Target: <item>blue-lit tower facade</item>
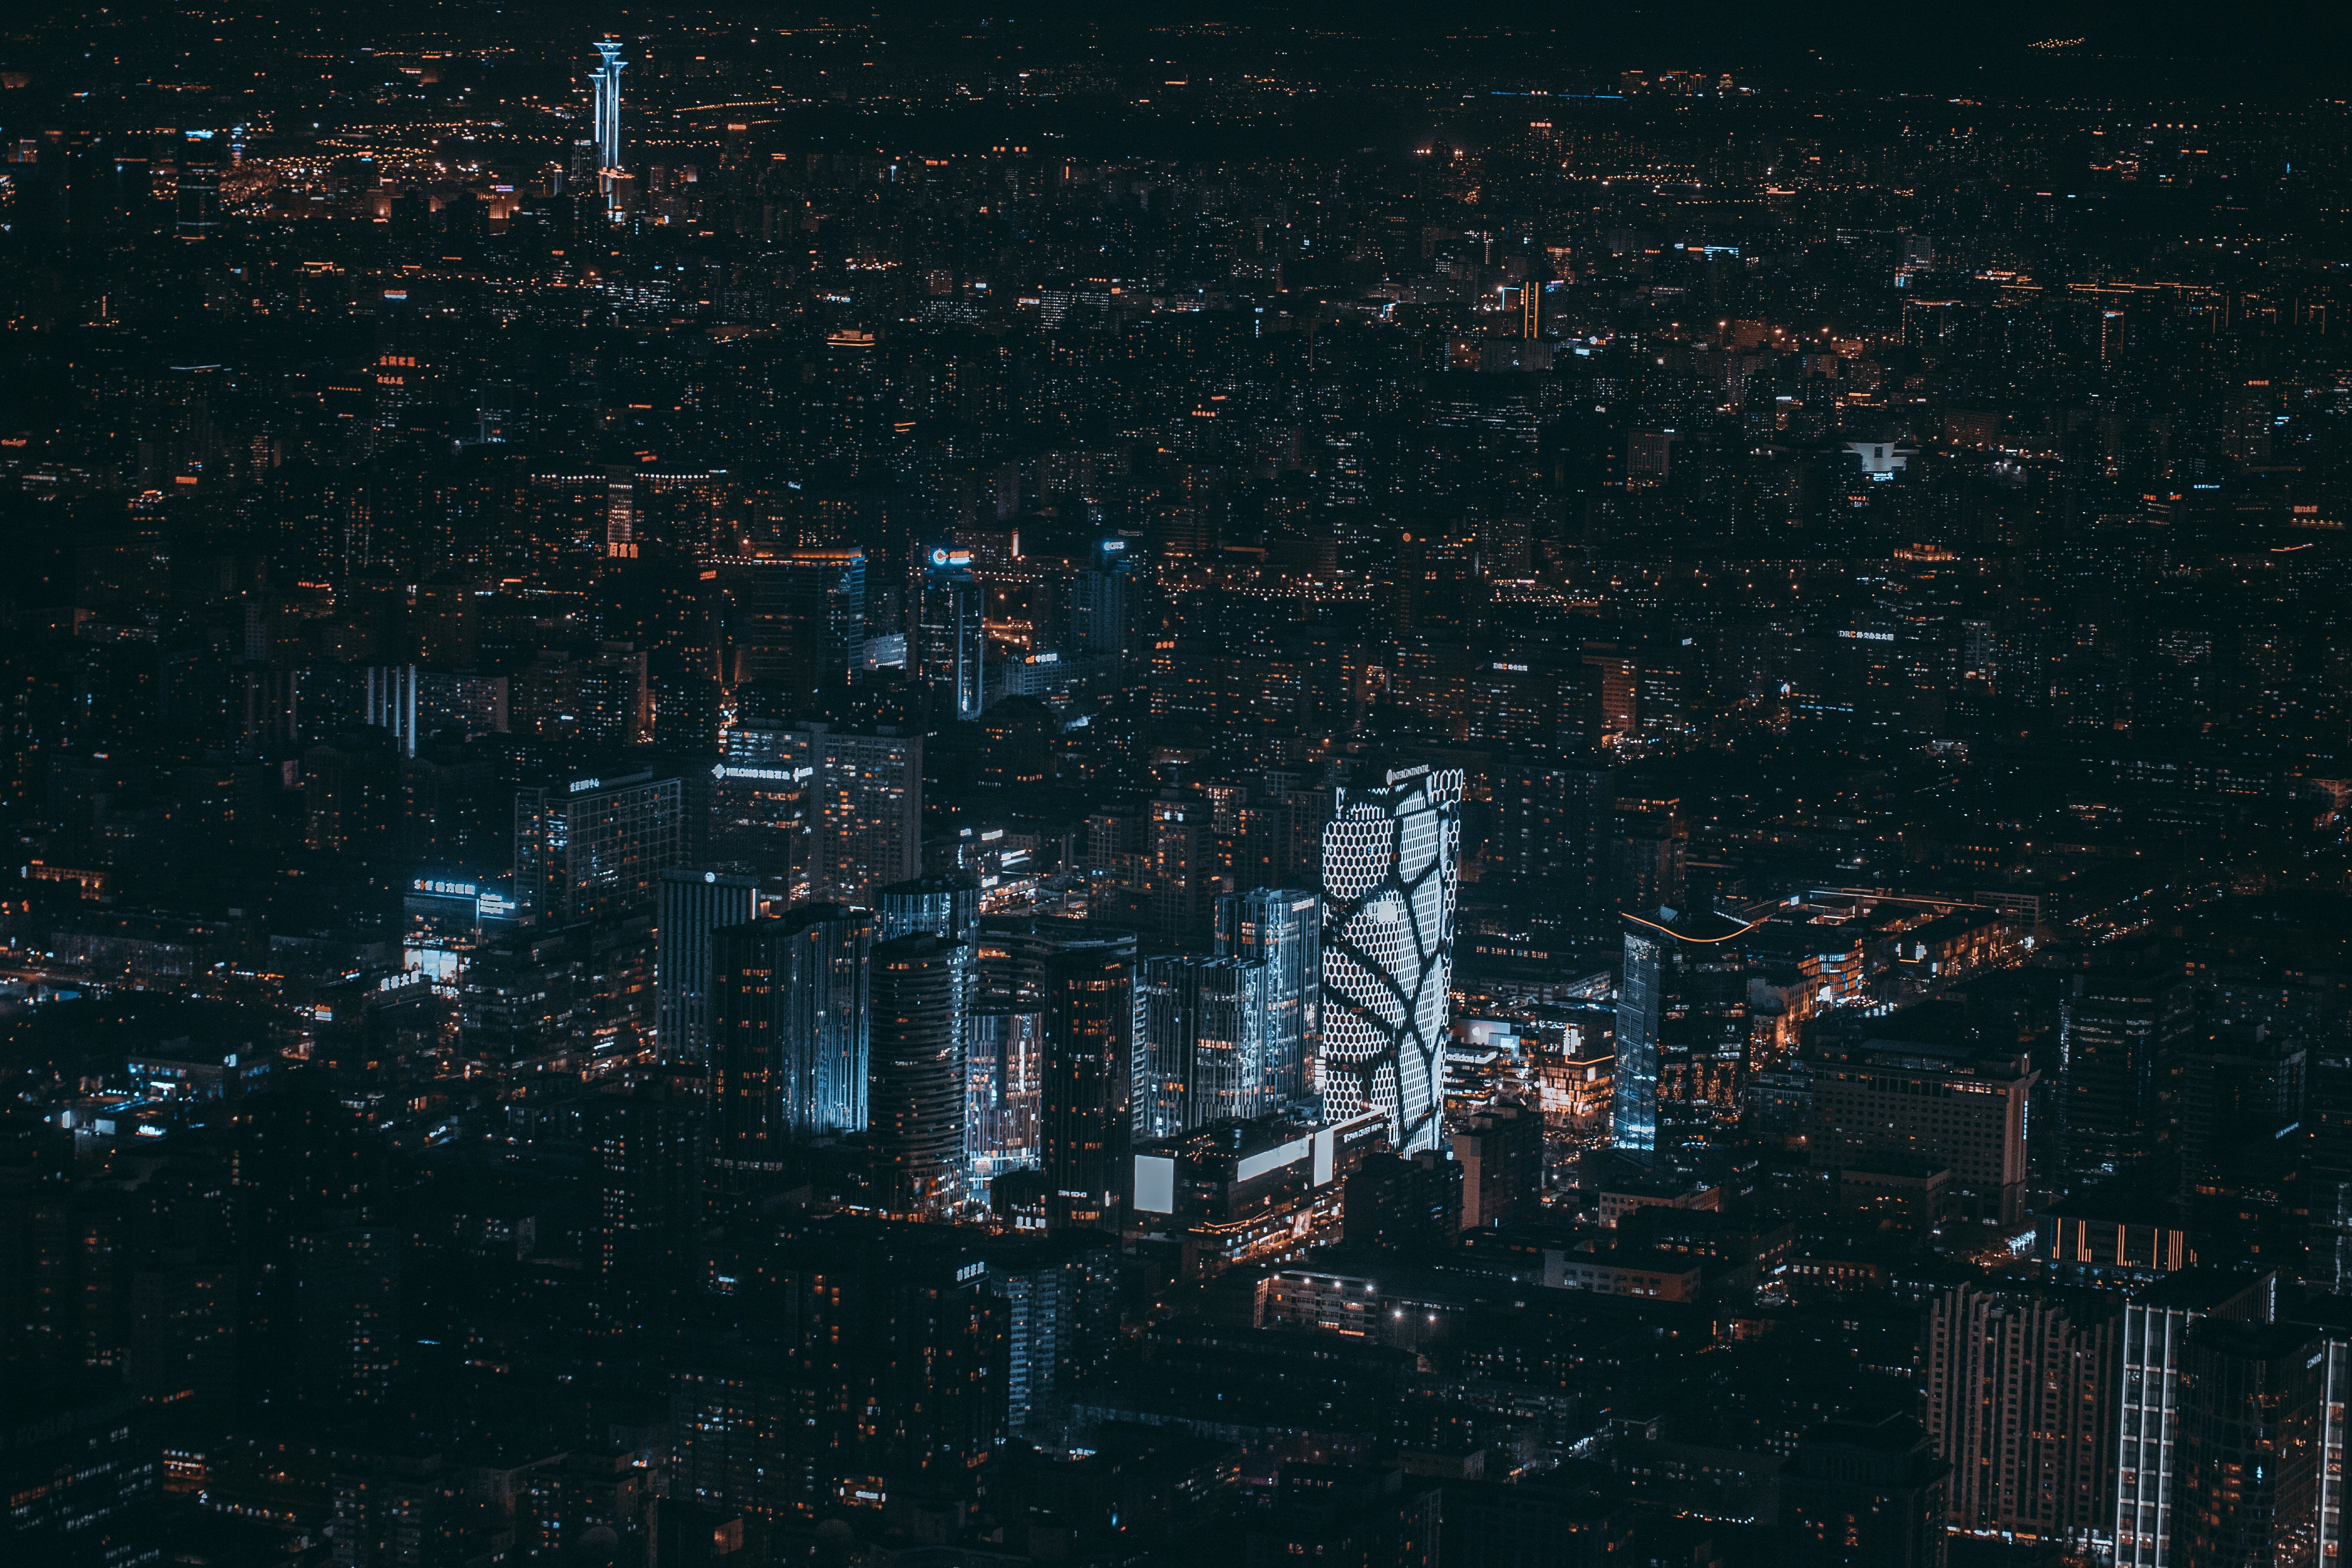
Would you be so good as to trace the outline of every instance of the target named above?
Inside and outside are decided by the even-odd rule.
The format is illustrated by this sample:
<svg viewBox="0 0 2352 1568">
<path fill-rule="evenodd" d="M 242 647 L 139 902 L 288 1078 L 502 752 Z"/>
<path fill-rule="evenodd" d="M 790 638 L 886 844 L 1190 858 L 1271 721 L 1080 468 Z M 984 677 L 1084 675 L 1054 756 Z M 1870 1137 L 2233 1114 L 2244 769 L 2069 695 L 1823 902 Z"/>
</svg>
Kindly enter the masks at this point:
<svg viewBox="0 0 2352 1568">
<path fill-rule="evenodd" d="M 1749 1069 L 1748 962 L 1744 937 L 1751 923 L 1723 912 L 1659 908 L 1650 916 L 1622 913 L 1622 964 L 1616 1015 L 1612 1142 L 1622 1155 L 1688 1175 L 1728 1130 Z"/>
<path fill-rule="evenodd" d="M 977 721 L 985 706 L 983 594 L 971 569 L 970 552 L 940 547 L 928 553 L 922 578 L 914 662 L 918 672 L 935 692 L 951 698 L 953 713 L 958 720 Z"/>
<path fill-rule="evenodd" d="M 1264 1108 L 1276 1110 L 1304 1098 L 1314 1087 L 1322 1047 L 1322 904 L 1316 891 L 1295 889 L 1255 889 L 1220 897 L 1215 910 L 1216 953 L 1265 963 Z"/>
<path fill-rule="evenodd" d="M 619 58 L 623 46 L 617 39 L 606 38 L 593 44 L 600 61 L 591 73 L 594 110 L 593 136 L 600 174 L 608 175 L 621 168 L 621 76 L 628 62 Z"/>
<path fill-rule="evenodd" d="M 790 1146 L 809 1137 L 864 1131 L 867 1122 L 870 971 L 875 925 L 870 911 L 835 904 L 797 905 L 784 917 L 719 928 L 712 933 L 713 998 L 710 1009 L 710 1170 L 719 1193 L 741 1197 L 755 1194 L 786 1169 Z"/>
<path fill-rule="evenodd" d="M 1660 1028 L 1667 945 L 1675 939 L 1648 921 L 1624 921 L 1622 964 L 1615 1020 L 1615 1058 L 1612 1087 L 1612 1143 L 1618 1151 L 1646 1162 L 1655 1152 Z"/>
</svg>

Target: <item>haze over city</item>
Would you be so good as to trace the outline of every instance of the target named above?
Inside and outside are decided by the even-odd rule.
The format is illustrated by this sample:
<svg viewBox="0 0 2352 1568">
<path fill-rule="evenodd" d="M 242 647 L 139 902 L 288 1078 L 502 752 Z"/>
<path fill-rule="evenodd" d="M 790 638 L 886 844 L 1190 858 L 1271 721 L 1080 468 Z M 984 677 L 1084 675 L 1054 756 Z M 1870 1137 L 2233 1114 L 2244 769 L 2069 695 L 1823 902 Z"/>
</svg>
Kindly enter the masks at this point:
<svg viewBox="0 0 2352 1568">
<path fill-rule="evenodd" d="M 1991 7 L 1942 16 L 1645 5 L 1589 15 L 1353 7 L 845 11 L 546 5 L 55 5 L 0 16 L 0 1562 L 36 1567 L 1262 1568 L 2321 1568 L 2342 1560 L 2352 1281 L 2352 95 L 2318 7 Z"/>
</svg>

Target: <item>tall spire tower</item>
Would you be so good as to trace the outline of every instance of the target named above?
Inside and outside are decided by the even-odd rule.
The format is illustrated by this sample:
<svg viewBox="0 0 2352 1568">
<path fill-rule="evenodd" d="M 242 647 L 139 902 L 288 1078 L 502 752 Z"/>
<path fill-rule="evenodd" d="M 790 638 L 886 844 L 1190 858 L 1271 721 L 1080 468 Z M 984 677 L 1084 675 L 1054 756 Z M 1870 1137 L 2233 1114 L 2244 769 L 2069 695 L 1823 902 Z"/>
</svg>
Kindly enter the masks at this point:
<svg viewBox="0 0 2352 1568">
<path fill-rule="evenodd" d="M 607 174 L 621 169 L 621 74 L 628 63 L 619 58 L 623 44 L 610 37 L 593 43 L 600 63 L 590 74 L 593 90 L 595 143 L 600 173 Z"/>
</svg>

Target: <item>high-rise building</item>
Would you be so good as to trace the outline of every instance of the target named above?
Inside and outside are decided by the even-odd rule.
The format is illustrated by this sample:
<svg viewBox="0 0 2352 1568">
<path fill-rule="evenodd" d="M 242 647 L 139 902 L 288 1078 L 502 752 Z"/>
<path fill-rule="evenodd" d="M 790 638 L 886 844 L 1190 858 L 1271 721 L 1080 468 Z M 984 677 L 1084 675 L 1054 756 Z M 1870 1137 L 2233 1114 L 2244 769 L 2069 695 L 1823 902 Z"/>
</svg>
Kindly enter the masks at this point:
<svg viewBox="0 0 2352 1568">
<path fill-rule="evenodd" d="M 160 1491 L 157 1432 L 137 1395 L 129 1388 L 95 1380 L 30 1384 L 12 1403 L 25 1408 L 39 1398 L 39 1418 L 12 1420 L 12 1441 L 0 1454 L 0 1482 L 12 1500 L 8 1541 L 12 1562 L 62 1564 L 157 1562 L 168 1552 L 165 1529 L 153 1514 Z"/>
<path fill-rule="evenodd" d="M 742 867 L 770 889 L 789 900 L 805 900 L 814 860 L 814 765 L 804 763 L 785 766 L 766 752 L 744 743 L 766 739 L 773 732 L 739 728 L 727 731 L 728 757 L 711 767 L 710 854 L 714 859 Z"/>
<path fill-rule="evenodd" d="M 969 944 L 925 932 L 901 936 L 877 943 L 872 953 L 871 1036 L 867 1124 L 877 1206 L 897 1216 L 945 1219 L 964 1199 L 967 1188 L 964 1020 L 972 969 Z"/>
<path fill-rule="evenodd" d="M 2189 1200 L 2242 1184 L 2244 1177 L 2270 1162 L 2248 1158 L 2295 1129 L 2305 1107 L 2308 1050 L 2294 1030 L 2227 1022 L 2195 1030 L 2177 1047 L 2173 1090 L 2177 1102 L 2180 1196 Z"/>
<path fill-rule="evenodd" d="M 1360 762 L 1334 793 L 1334 811 L 1322 837 L 1324 1058 L 1319 1089 L 1332 1115 L 1376 1108 L 1389 1117 L 1393 1145 L 1404 1152 L 1437 1146 L 1440 1135 L 1444 1066 L 1455 922 L 1464 773 L 1423 763 L 1387 767 Z"/>
<path fill-rule="evenodd" d="M 889 884 L 878 893 L 879 932 L 883 941 L 925 933 L 959 944 L 958 959 L 966 965 L 961 1033 L 965 1098 L 961 1112 L 967 1174 L 975 1193 L 1000 1172 L 1034 1160 L 1036 1078 L 1039 1066 L 1035 1014 L 980 1011 L 982 990 L 977 967 L 980 887 L 976 878 L 960 872 Z"/>
<path fill-rule="evenodd" d="M 1612 937 L 1606 892 L 1610 879 L 1613 788 L 1609 770 L 1599 757 L 1540 752 L 1515 756 L 1498 767 L 1491 783 L 1496 826 L 1487 847 L 1489 878 L 1496 879 L 1526 919 L 1574 945 L 1580 957 L 1597 957 Z"/>
<path fill-rule="evenodd" d="M 509 682 L 508 677 L 450 673 L 408 664 L 371 666 L 366 669 L 363 714 L 366 723 L 391 731 L 404 757 L 415 757 L 421 744 L 444 731 L 453 730 L 467 739 L 482 734 L 507 731 L 509 721 Z"/>
<path fill-rule="evenodd" d="M 584 1120 L 595 1164 L 599 1208 L 588 1264 L 594 1321 L 601 1333 L 615 1334 L 641 1331 L 656 1321 L 670 1298 L 691 1289 L 701 1156 L 699 1104 L 671 1080 L 601 1092 Z"/>
<path fill-rule="evenodd" d="M 2199 1560 L 2182 1556 L 2177 1537 L 2185 1510 L 2178 1467 L 2182 1450 L 2183 1379 L 2189 1372 L 2188 1348 L 2190 1329 L 2209 1317 L 2266 1325 L 2277 1316 L 2278 1281 L 2276 1275 L 2248 1276 L 2207 1269 L 2180 1271 L 2130 1297 L 2124 1307 L 2116 1481 L 2117 1491 L 2112 1523 L 2117 1568 L 2189 1568 Z"/>
<path fill-rule="evenodd" d="M 877 911 L 881 941 L 913 934 L 933 934 L 959 943 L 971 943 L 976 934 L 979 919 L 980 888 L 977 879 L 962 873 L 915 879 L 886 885 L 878 890 Z"/>
<path fill-rule="evenodd" d="M 1139 1139 L 1168 1139 L 1217 1120 L 1256 1117 L 1265 1109 L 1268 971 L 1261 961 L 1167 955 L 1145 960 L 1136 971 L 1134 1130 Z"/>
<path fill-rule="evenodd" d="M 787 1146 L 797 1138 L 864 1130 L 866 1122 L 872 921 L 868 912 L 831 904 L 798 905 L 782 918 L 718 929 L 714 934 L 710 1108 L 712 1182 L 723 1194 L 750 1194 L 785 1169 Z"/>
<path fill-rule="evenodd" d="M 299 1373 L 292 1378 L 298 1397 L 329 1405 L 381 1405 L 391 1397 L 400 1362 L 401 1235 L 394 1228 L 344 1221 L 298 1230 L 289 1237 L 292 1342 L 283 1351 Z"/>
<path fill-rule="evenodd" d="M 1264 1042 L 1265 1109 L 1276 1109 L 1305 1097 L 1316 1082 L 1322 1048 L 1321 943 L 1322 910 L 1319 897 L 1310 889 L 1267 888 L 1223 896 L 1216 906 L 1215 948 L 1218 955 L 1257 961 L 1265 964 Z"/>
<path fill-rule="evenodd" d="M 918 673 L 934 691 L 950 699 L 952 714 L 961 721 L 977 720 L 985 707 L 984 591 L 971 574 L 970 552 L 942 548 L 929 552 L 920 587 L 914 662 Z"/>
<path fill-rule="evenodd" d="M 623 776 L 562 775 L 549 783 L 517 789 L 515 803 L 516 900 L 545 923 L 598 919 L 654 907 L 660 872 L 677 863 L 683 852 L 683 790 L 679 779 L 643 769 Z"/>
<path fill-rule="evenodd" d="M 647 653 L 625 642 L 604 641 L 591 654 L 544 650 L 513 680 L 509 704 L 509 720 L 516 731 L 572 747 L 572 754 L 609 752 L 647 743 L 653 733 Z"/>
<path fill-rule="evenodd" d="M 1748 1069 L 1748 1020 L 1746 956 L 1738 942 L 1751 923 L 1722 914 L 1660 909 L 1654 917 L 1623 914 L 1623 958 L 1617 1021 L 1613 1097 L 1614 1144 L 1624 1154 L 1685 1171 L 1736 1118 Z"/>
<path fill-rule="evenodd" d="M 1499 1100 L 1463 1118 L 1451 1131 L 1453 1153 L 1464 1171 L 1463 1226 L 1465 1230 L 1493 1226 L 1517 1215 L 1532 1214 L 1542 1197 L 1544 1143 L 1541 1114 L 1531 1105 Z"/>
<path fill-rule="evenodd" d="M 2193 996 L 2187 982 L 2147 974 L 2097 973 L 2074 975 L 2060 1010 L 2061 1110 L 2063 1114 L 2069 1180 L 2080 1184 L 2143 1172 L 2157 1157 L 2164 1119 L 2158 1093 L 2165 1080 L 2160 1064 L 2171 1056 L 2193 1022 Z"/>
<path fill-rule="evenodd" d="M 988 1287 L 1005 1302 L 1008 1313 L 1010 1427 L 1015 1434 L 1035 1432 L 1041 1440 L 1060 1438 L 1073 1385 L 1103 1364 L 1118 1342 L 1118 1317 L 1117 1293 L 1119 1256 L 1116 1239 L 1094 1232 L 1065 1231 L 1046 1237 L 1034 1234 L 991 1237 L 977 1244 L 986 1257 Z"/>
<path fill-rule="evenodd" d="M 183 142 L 176 195 L 176 236 L 183 239 L 205 239 L 217 232 L 219 220 L 220 163 L 212 131 L 190 131 Z"/>
<path fill-rule="evenodd" d="M 2021 1536 L 2083 1544 L 2104 1533 L 2111 1507 L 2124 1301 L 2120 1296 L 2019 1281 L 2006 1289 L 1961 1283 L 1930 1303 L 1925 1358 L 1926 1423 L 1937 1457 L 1951 1464 L 1950 1524 L 1974 1535 Z"/>
<path fill-rule="evenodd" d="M 999 914 L 982 917 L 977 944 L 979 976 L 982 998 L 991 1005 L 1043 1010 L 1048 961 L 1072 943 L 1104 940 L 1103 929 L 1083 921 L 1054 917 Z"/>
<path fill-rule="evenodd" d="M 600 59 L 590 74 L 593 95 L 593 137 L 600 172 L 615 172 L 622 169 L 621 102 L 621 76 L 628 62 L 619 58 L 623 44 L 608 37 L 593 45 Z"/>
<path fill-rule="evenodd" d="M 759 887 L 755 877 L 675 868 L 661 873 L 656 920 L 656 1034 L 664 1058 L 676 1063 L 703 1065 L 708 1060 L 713 975 L 713 935 L 718 929 L 752 921 L 759 914 Z"/>
<path fill-rule="evenodd" d="M 1153 932 L 1162 941 L 1194 949 L 1208 936 L 1213 906 L 1221 880 L 1209 808 L 1195 801 L 1161 799 L 1150 803 L 1142 913 Z"/>
<path fill-rule="evenodd" d="M 1105 676 L 1115 678 L 1126 653 L 1132 594 L 1132 569 L 1126 539 L 1103 540 L 1097 547 L 1095 563 L 1087 570 L 1075 574 L 1069 586 L 1066 639 L 1069 655 L 1093 658 Z"/>
<path fill-rule="evenodd" d="M 810 898 L 872 906 L 880 887 L 916 877 L 921 866 L 923 746 L 922 736 L 883 725 L 854 730 L 813 722 L 783 727 L 739 725 L 728 731 L 725 768 L 728 781 L 760 769 L 779 784 L 798 784 L 803 787 L 809 857 L 806 884 Z"/>
<path fill-rule="evenodd" d="M 1784 1562 L 1815 1568 L 1945 1568 L 1949 1467 L 1935 1456 L 1929 1437 L 1909 1415 L 1889 1415 L 1876 1421 L 1832 1420 L 1806 1433 L 1782 1468 L 1780 1487 Z"/>
<path fill-rule="evenodd" d="M 2340 1291 L 2352 1287 L 2352 1041 L 2339 1036 L 2316 1038 L 2309 1053 L 2304 1121 L 2310 1135 L 2304 1152 L 2305 1203 L 2312 1227 L 2302 1276 L 2315 1286 L 2333 1284 Z"/>
<path fill-rule="evenodd" d="M 1010 1170 L 1030 1167 L 1037 1163 L 1040 1098 L 1045 1063 L 1043 1016 L 1034 1006 L 983 999 L 966 1015 L 966 1047 L 968 1147 L 975 1186 Z"/>
<path fill-rule="evenodd" d="M 401 754 L 413 757 L 415 753 L 419 715 L 416 668 L 414 664 L 369 668 L 365 674 L 365 722 L 391 731 L 398 743 Z"/>
<path fill-rule="evenodd" d="M 1806 1047 L 1813 1096 L 1806 1144 L 1812 1167 L 1850 1182 L 1856 1173 L 1924 1174 L 1923 1166 L 1948 1171 L 1955 1201 L 2000 1224 L 2014 1224 L 2021 1215 L 2026 1166 L 2025 1121 L 2030 1097 L 2040 1077 L 2020 1047 L 2011 1045 L 1972 1046 L 1827 1035 Z"/>
<path fill-rule="evenodd" d="M 1040 985 L 1046 1057 L 1040 1120 L 1042 1162 L 1048 1184 L 1048 1228 L 1118 1228 L 1120 1223 L 1121 1157 L 1125 1153 L 1131 1115 L 1132 1041 L 1136 961 L 1133 937 L 1063 938 L 1045 960 Z"/>
<path fill-rule="evenodd" d="M 861 1224 L 807 1226 L 780 1244 L 766 1237 L 747 1239 L 721 1258 L 721 1270 L 735 1279 L 738 1302 L 761 1344 L 687 1343 L 673 1379 L 670 1467 L 679 1507 L 697 1505 L 776 1526 L 801 1521 L 863 1490 L 868 1498 L 954 1494 L 1003 1444 L 1007 1414 L 1007 1310 L 962 1230 L 941 1226 Z M 707 1526 L 692 1561 L 715 1562 Z"/>
<path fill-rule="evenodd" d="M 2326 1421 L 2327 1351 L 2319 1330 L 2310 1324 L 2283 1321 L 2266 1322 L 2209 1316 L 2188 1326 L 2179 1382 L 2179 1437 L 2174 1453 L 2173 1552 L 2183 1568 L 2221 1563 L 2322 1563 L 2338 1558 L 2322 1552 L 2322 1533 L 2336 1522 L 2322 1519 L 2322 1432 Z"/>
<path fill-rule="evenodd" d="M 864 665 L 866 583 L 865 556 L 859 550 L 798 550 L 788 553 L 725 557 L 714 565 L 730 600 L 736 680 L 761 682 L 801 705 L 841 685 Z"/>
<path fill-rule="evenodd" d="M 1465 1169 L 1440 1151 L 1424 1149 L 1407 1158 L 1384 1152 L 1368 1152 L 1346 1184 L 1343 1212 L 1344 1235 L 1350 1245 L 1424 1258 L 1444 1255 L 1463 1227 Z"/>
</svg>

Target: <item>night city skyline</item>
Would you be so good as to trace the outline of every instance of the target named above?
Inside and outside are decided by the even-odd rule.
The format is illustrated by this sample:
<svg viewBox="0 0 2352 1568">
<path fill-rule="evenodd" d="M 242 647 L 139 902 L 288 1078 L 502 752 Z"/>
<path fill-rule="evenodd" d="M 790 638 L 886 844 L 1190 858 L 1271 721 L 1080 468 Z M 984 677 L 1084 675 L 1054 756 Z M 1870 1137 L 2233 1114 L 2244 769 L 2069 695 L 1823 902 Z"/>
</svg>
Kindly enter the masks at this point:
<svg viewBox="0 0 2352 1568">
<path fill-rule="evenodd" d="M 2352 100 L 2320 7 L 1985 7 L 1956 18 L 1637 5 L 1584 16 L 1318 5 L 1175 12 L 568 8 L 530 5 L 33 8 L 0 26 L 0 1532 L 9 1568 L 760 1567 L 2324 1568 L 2344 1557 L 2352 1279 Z"/>
</svg>

